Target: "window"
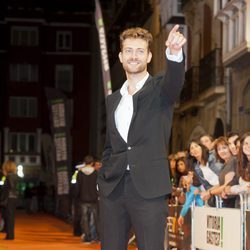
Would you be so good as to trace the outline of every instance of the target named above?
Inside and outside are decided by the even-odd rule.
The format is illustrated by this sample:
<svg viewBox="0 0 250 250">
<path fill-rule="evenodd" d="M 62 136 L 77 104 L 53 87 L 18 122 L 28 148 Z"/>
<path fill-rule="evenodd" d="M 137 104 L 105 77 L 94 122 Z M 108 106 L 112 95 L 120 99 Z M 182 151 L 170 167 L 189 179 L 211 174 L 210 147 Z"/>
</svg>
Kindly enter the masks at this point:
<svg viewBox="0 0 250 250">
<path fill-rule="evenodd" d="M 10 112 L 9 112 L 11 117 L 37 117 L 37 99 L 33 97 L 10 97 Z"/>
<path fill-rule="evenodd" d="M 73 79 L 73 65 L 56 65 L 56 88 L 61 90 L 63 91 L 70 92 L 72 91 Z"/>
<path fill-rule="evenodd" d="M 37 145 L 37 141 L 36 134 L 34 133 L 10 133 L 9 136 L 9 151 L 14 152 L 27 152 L 32 153 L 36 152 Z"/>
<path fill-rule="evenodd" d="M 239 27 L 239 21 L 237 13 L 235 13 L 234 17 L 233 15 L 232 24 L 232 32 L 233 36 L 232 37 L 232 48 L 236 47 L 238 45 L 238 41 Z"/>
<path fill-rule="evenodd" d="M 10 66 L 9 75 L 10 81 L 17 82 L 38 82 L 38 65 L 28 64 L 11 64 Z"/>
<path fill-rule="evenodd" d="M 38 28 L 36 27 L 17 26 L 13 26 L 11 30 L 11 45 L 18 46 L 38 46 Z"/>
<path fill-rule="evenodd" d="M 182 13 L 182 0 L 178 0 L 177 3 L 177 13 Z"/>
<path fill-rule="evenodd" d="M 56 42 L 56 46 L 57 50 L 72 50 L 72 32 L 68 31 L 58 31 L 57 34 Z"/>
<path fill-rule="evenodd" d="M 244 36 L 246 33 L 246 22 L 247 18 L 246 13 L 247 13 L 245 5 L 244 8 L 242 10 L 242 24 L 240 26 L 242 30 L 242 36 L 241 34 L 240 42 L 244 41 Z"/>
<path fill-rule="evenodd" d="M 243 116 L 244 118 L 242 124 L 242 130 L 245 131 L 249 131 L 250 129 L 250 81 L 249 81 L 245 88 L 243 92 L 243 102 L 244 112 L 244 116 Z"/>
<path fill-rule="evenodd" d="M 222 0 L 218 0 L 219 10 L 223 8 L 223 5 Z"/>
</svg>

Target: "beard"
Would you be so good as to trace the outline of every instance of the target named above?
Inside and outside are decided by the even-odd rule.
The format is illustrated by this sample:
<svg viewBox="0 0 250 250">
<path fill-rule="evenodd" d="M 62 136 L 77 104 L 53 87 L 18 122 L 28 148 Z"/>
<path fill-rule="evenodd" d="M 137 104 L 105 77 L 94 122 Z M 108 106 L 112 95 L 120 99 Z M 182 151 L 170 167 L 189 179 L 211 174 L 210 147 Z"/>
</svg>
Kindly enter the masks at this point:
<svg viewBox="0 0 250 250">
<path fill-rule="evenodd" d="M 147 70 L 147 64 L 143 63 L 140 61 L 129 61 L 124 63 L 123 64 L 123 69 L 124 69 L 126 73 L 133 74 L 141 73 Z M 138 64 L 129 64 L 132 62 L 136 63 Z"/>
</svg>

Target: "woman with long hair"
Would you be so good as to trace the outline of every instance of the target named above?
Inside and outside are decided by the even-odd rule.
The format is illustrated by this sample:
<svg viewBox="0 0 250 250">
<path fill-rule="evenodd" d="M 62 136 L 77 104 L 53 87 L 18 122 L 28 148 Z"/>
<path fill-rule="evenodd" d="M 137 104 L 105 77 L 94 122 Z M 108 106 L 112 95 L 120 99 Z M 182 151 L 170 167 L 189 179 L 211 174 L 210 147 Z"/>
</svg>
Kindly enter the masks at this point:
<svg viewBox="0 0 250 250">
<path fill-rule="evenodd" d="M 211 195 L 210 193 L 210 189 L 219 184 L 219 176 L 221 169 L 217 167 L 216 163 L 215 158 L 210 155 L 208 150 L 204 145 L 199 142 L 201 141 L 191 140 L 188 146 L 188 168 L 190 171 L 194 171 L 194 175 L 196 175 L 198 180 L 202 184 L 205 191 L 201 192 L 201 198 L 206 201 L 210 199 Z M 213 205 L 211 201 L 209 201 L 209 205 L 215 206 Z"/>
<path fill-rule="evenodd" d="M 4 162 L 2 166 L 2 169 L 3 173 L 6 177 L 6 179 L 3 186 L 3 191 L 2 189 L 4 200 L 5 200 L 4 205 L 4 217 L 6 233 L 6 240 L 13 240 L 14 238 L 14 232 L 15 216 L 15 212 L 17 196 L 17 186 L 18 178 L 16 172 L 17 174 L 17 169 L 16 165 L 13 161 L 9 160 L 5 162 Z"/>
<path fill-rule="evenodd" d="M 176 174 L 177 186 L 180 187 L 181 187 L 181 181 L 182 177 L 187 175 L 188 174 L 188 170 L 186 165 L 186 161 L 185 157 L 180 157 L 182 158 L 178 158 L 176 162 Z"/>
<path fill-rule="evenodd" d="M 240 139 L 240 144 L 238 160 L 238 164 L 236 172 L 238 177 L 239 177 L 239 183 L 238 185 L 228 186 L 225 187 L 224 191 L 226 195 L 234 194 L 238 194 L 246 192 L 246 193 L 250 193 L 250 132 L 245 132 Z M 248 206 L 250 206 L 250 197 L 248 197 Z"/>
<path fill-rule="evenodd" d="M 189 170 L 194 170 L 199 180 L 206 190 L 217 184 L 218 184 L 218 176 L 220 172 L 220 169 L 217 169 L 215 165 L 214 166 L 214 161 L 210 159 L 208 149 L 202 144 L 199 141 L 193 140 L 189 143 L 188 148 L 188 166 Z"/>
</svg>

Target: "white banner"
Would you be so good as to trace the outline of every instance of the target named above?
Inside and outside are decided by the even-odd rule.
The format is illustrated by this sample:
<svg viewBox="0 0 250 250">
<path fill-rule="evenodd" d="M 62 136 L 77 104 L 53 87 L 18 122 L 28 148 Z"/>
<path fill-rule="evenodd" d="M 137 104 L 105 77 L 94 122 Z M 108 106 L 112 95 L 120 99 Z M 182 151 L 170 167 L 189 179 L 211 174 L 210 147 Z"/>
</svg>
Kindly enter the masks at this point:
<svg viewBox="0 0 250 250">
<path fill-rule="evenodd" d="M 218 209 L 209 207 L 194 207 L 194 247 L 204 250 L 241 250 L 241 228 L 240 209 L 222 208 Z"/>
</svg>

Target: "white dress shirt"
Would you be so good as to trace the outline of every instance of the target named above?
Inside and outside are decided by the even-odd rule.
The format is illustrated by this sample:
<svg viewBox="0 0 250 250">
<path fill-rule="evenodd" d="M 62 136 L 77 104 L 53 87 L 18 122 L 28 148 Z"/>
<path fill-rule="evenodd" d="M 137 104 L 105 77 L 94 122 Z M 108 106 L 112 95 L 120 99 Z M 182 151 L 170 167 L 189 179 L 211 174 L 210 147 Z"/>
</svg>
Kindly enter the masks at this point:
<svg viewBox="0 0 250 250">
<path fill-rule="evenodd" d="M 128 81 L 125 81 L 125 82 L 121 88 L 120 92 L 122 96 L 122 97 L 116 109 L 115 114 L 115 121 L 116 127 L 121 136 L 124 140 L 126 143 L 127 141 L 128 133 L 133 113 L 133 100 L 132 95 L 129 94 L 128 89 Z M 183 59 L 182 49 L 177 56 L 173 55 L 170 54 L 170 51 L 167 47 L 166 52 L 166 56 L 169 60 L 177 62 L 181 62 Z M 134 94 L 140 90 L 142 88 L 146 81 L 149 76 L 149 75 L 148 71 L 144 78 L 137 83 L 136 84 L 136 92 L 134 92 Z"/>
<path fill-rule="evenodd" d="M 120 91 L 122 97 L 117 108 L 115 112 L 115 119 L 116 127 L 125 142 L 127 142 L 128 131 L 129 129 L 133 113 L 133 100 L 132 95 L 129 94 L 128 89 L 128 82 L 126 81 L 123 85 Z M 149 76 L 149 75 L 148 71 L 144 78 L 137 83 L 136 84 L 136 89 L 135 93 L 141 89 Z"/>
</svg>

